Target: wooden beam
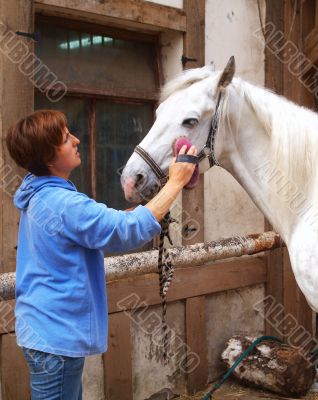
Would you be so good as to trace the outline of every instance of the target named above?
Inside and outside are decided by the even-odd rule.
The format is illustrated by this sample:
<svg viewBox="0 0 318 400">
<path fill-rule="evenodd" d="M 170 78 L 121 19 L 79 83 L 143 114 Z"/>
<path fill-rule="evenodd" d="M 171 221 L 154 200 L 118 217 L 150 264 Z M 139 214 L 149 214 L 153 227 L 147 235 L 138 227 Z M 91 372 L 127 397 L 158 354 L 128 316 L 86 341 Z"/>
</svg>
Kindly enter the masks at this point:
<svg viewBox="0 0 318 400">
<path fill-rule="evenodd" d="M 15 317 L 14 312 L 15 304 L 15 300 L 10 300 L 8 301 L 1 301 L 0 304 L 0 335 L 5 334 L 11 333 L 15 331 Z"/>
<path fill-rule="evenodd" d="M 267 282 L 265 288 L 266 295 L 273 296 L 278 303 L 283 304 L 283 295 L 284 291 L 283 284 L 284 275 L 283 260 L 283 249 L 279 248 L 267 253 Z M 283 94 L 283 65 L 268 47 L 268 45 L 265 45 L 265 86 L 279 94 Z M 283 31 L 283 0 L 266 0 L 266 23 L 273 23 L 277 30 Z M 268 335 L 279 336 L 279 332 L 265 319 L 265 331 Z M 272 228 L 268 221 L 265 221 L 265 231 L 272 229 Z"/>
<path fill-rule="evenodd" d="M 183 51 L 183 55 L 190 58 L 193 58 L 197 61 L 190 61 L 184 64 L 185 68 L 203 67 L 205 63 L 205 0 L 184 0 L 184 9 L 186 13 L 187 21 L 187 30 L 184 36 Z M 198 185 L 194 190 L 182 190 L 182 243 L 186 245 L 204 241 L 204 177 L 202 173 L 199 179 Z"/>
<path fill-rule="evenodd" d="M 266 259 L 262 257 L 251 257 L 227 262 L 220 262 L 208 265 L 198 267 L 191 267 L 176 270 L 174 277 L 168 292 L 167 299 L 168 302 L 208 294 L 254 285 L 266 282 Z M 142 276 L 111 282 L 107 284 L 109 313 L 117 312 L 122 310 L 160 304 L 161 302 L 159 295 L 157 274 L 150 274 Z"/>
<path fill-rule="evenodd" d="M 95 98 L 90 100 L 89 113 L 89 165 L 90 187 L 90 193 L 92 198 L 96 199 L 96 102 Z"/>
<path fill-rule="evenodd" d="M 19 63 L 13 63 L 8 55 L 14 56 L 14 47 L 19 46 L 19 42 L 26 46 L 26 51 L 33 52 L 33 41 L 19 38 L 17 35 L 8 44 L 6 49 L 5 40 L 1 41 L 0 70 L 0 114 L 1 128 L 0 132 L 1 138 L 0 154 L 1 170 L 1 180 L 0 201 L 1 207 L 0 250 L 1 254 L 0 263 L 0 272 L 5 272 L 14 271 L 16 267 L 16 253 L 19 213 L 13 204 L 13 195 L 25 174 L 25 171 L 17 167 L 10 156 L 5 143 L 5 137 L 10 126 L 19 119 L 32 112 L 34 108 L 33 103 L 33 87 L 29 79 L 20 72 L 19 67 Z M 14 0 L 10 1 L 10 7 L 5 0 L 0 0 L 1 20 L 7 27 L 7 31 L 13 33 L 10 29 L 28 32 L 33 32 L 32 0 Z"/>
<path fill-rule="evenodd" d="M 301 50 L 312 63 L 316 63 L 318 60 L 317 46 L 318 42 L 317 40 L 318 30 L 318 0 L 307 0 L 302 2 L 303 3 L 301 7 L 302 14 L 301 29 L 301 36 L 303 40 L 303 45 Z"/>
<path fill-rule="evenodd" d="M 37 13 L 47 15 L 64 17 L 96 23 L 114 26 L 121 26 L 126 28 L 147 28 L 151 30 L 159 31 L 167 29 L 186 32 L 186 17 L 184 12 L 180 9 L 161 5 L 141 0 L 109 0 L 105 1 L 89 0 L 85 1 L 79 0 L 35 0 L 35 9 Z"/>
<path fill-rule="evenodd" d="M 318 26 L 316 26 L 306 38 L 304 42 L 304 53 L 309 60 L 310 60 L 312 64 L 316 64 L 318 60 Z"/>
<path fill-rule="evenodd" d="M 187 22 L 187 29 L 184 38 L 184 46 L 183 44 L 184 55 L 196 59 L 196 61 L 190 61 L 185 64 L 185 68 L 193 68 L 200 67 L 204 66 L 205 62 L 205 0 L 184 0 L 184 10 L 186 14 Z"/>
<path fill-rule="evenodd" d="M 130 332 L 130 318 L 124 313 L 116 313 L 109 316 L 108 351 L 103 355 L 104 369 L 104 377 L 105 399 L 108 400 L 133 400 L 132 365 L 132 350 Z"/>
<path fill-rule="evenodd" d="M 189 352 L 194 353 L 199 356 L 200 362 L 192 372 L 190 361 L 189 363 L 190 370 L 188 371 L 187 378 L 187 387 L 188 393 L 192 395 L 201 390 L 205 389 L 207 384 L 208 378 L 207 344 L 206 331 L 206 311 L 205 296 L 200 296 L 186 299 L 186 342 L 189 349 Z"/>
<path fill-rule="evenodd" d="M 269 45 L 265 44 L 265 86 L 273 91 L 278 94 L 283 94 L 283 65 L 269 47 Z M 274 25 L 278 32 L 283 30 L 283 8 L 284 0 L 266 0 L 266 24 L 270 23 Z"/>
<path fill-rule="evenodd" d="M 283 304 L 284 300 L 284 286 L 283 288 L 284 272 L 283 266 L 284 248 L 279 248 L 269 252 L 267 256 L 267 281 L 265 286 L 265 290 L 266 294 L 274 297 L 277 303 Z M 273 326 L 269 321 L 265 320 L 265 331 L 267 335 L 276 336 L 282 338 L 281 334 Z"/>
</svg>

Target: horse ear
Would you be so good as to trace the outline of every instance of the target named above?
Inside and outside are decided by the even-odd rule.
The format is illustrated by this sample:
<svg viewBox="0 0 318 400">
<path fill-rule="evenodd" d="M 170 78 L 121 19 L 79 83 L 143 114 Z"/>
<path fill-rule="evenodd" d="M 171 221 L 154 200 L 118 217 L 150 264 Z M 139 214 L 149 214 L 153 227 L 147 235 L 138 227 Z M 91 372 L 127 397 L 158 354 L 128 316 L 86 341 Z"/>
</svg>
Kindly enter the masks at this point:
<svg viewBox="0 0 318 400">
<path fill-rule="evenodd" d="M 225 68 L 224 69 L 222 74 L 219 80 L 217 87 L 219 89 L 223 89 L 227 87 L 231 82 L 233 78 L 235 71 L 235 60 L 234 56 L 231 56 Z"/>
</svg>

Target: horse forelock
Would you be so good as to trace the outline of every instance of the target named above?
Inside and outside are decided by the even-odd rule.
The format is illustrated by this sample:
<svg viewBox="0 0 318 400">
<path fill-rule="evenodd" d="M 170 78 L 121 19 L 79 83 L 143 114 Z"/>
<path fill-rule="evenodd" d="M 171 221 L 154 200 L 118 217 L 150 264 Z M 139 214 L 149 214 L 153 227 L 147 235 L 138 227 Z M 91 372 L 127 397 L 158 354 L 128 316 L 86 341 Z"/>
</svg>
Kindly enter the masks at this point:
<svg viewBox="0 0 318 400">
<path fill-rule="evenodd" d="M 217 74 L 221 74 L 221 72 L 217 73 L 213 71 L 211 66 L 205 66 L 205 67 L 186 70 L 184 71 L 175 78 L 168 82 L 161 88 L 160 95 L 160 102 L 164 101 L 173 94 L 177 92 L 187 88 L 195 83 L 211 77 Z"/>
</svg>

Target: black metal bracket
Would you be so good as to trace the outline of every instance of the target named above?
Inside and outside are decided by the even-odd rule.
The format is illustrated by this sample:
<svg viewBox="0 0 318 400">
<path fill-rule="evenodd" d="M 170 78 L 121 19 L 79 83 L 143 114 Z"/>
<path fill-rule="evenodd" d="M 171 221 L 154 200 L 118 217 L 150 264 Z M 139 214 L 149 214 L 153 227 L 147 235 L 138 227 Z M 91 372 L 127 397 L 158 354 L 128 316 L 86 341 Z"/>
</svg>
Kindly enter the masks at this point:
<svg viewBox="0 0 318 400">
<path fill-rule="evenodd" d="M 188 57 L 184 55 L 182 55 L 181 60 L 183 66 L 185 66 L 186 63 L 190 61 L 199 61 L 195 58 Z"/>
<path fill-rule="evenodd" d="M 40 32 L 36 32 L 30 33 L 18 31 L 15 33 L 19 36 L 21 36 L 33 39 L 35 42 L 39 42 L 40 40 Z"/>
</svg>

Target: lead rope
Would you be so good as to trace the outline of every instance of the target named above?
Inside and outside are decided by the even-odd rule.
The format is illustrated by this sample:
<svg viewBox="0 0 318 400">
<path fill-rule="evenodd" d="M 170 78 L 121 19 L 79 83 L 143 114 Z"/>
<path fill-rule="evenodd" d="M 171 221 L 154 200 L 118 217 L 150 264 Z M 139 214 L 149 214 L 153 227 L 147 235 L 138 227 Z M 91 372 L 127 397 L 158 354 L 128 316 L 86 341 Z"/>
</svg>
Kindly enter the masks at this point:
<svg viewBox="0 0 318 400">
<path fill-rule="evenodd" d="M 171 223 L 176 222 L 176 220 L 172 218 L 169 211 L 163 218 L 161 222 L 161 231 L 159 243 L 158 262 L 159 286 L 159 292 L 161 300 L 162 310 L 162 333 L 163 353 L 163 357 L 164 361 L 167 361 L 168 349 L 168 341 L 169 337 L 168 332 L 168 326 L 166 320 L 166 314 L 167 310 L 166 297 L 170 284 L 174 274 L 174 269 L 168 249 L 164 247 L 164 241 L 166 237 L 172 246 L 173 245 L 170 235 L 169 228 Z"/>
</svg>

